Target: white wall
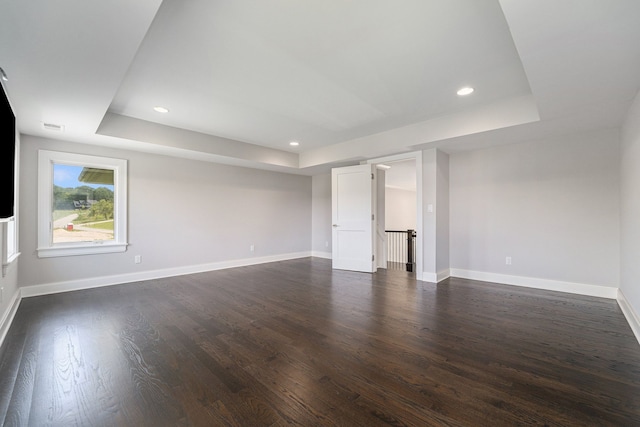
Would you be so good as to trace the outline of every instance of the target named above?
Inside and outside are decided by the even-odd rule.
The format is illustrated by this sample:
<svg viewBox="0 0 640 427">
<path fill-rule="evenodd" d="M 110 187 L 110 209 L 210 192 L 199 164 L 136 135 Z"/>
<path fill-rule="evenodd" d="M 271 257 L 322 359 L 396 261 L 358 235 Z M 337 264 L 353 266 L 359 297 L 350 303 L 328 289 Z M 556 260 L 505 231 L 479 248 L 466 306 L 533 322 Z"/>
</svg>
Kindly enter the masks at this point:
<svg viewBox="0 0 640 427">
<path fill-rule="evenodd" d="M 450 208 L 450 162 L 449 155 L 437 149 L 430 149 L 422 151 L 423 231 L 423 280 L 431 282 L 438 282 L 449 277 L 450 262 L 449 257 L 449 246 Z"/>
<path fill-rule="evenodd" d="M 2 288 L 2 297 L 0 301 L 0 345 L 8 329 L 9 323 L 17 307 L 15 303 L 18 301 L 18 269 L 19 259 L 14 259 L 6 268 L 3 275 L 0 271 L 0 288 Z M 16 173 L 19 174 L 20 168 L 19 161 L 21 153 L 21 145 L 20 136 L 16 130 L 16 155 L 17 159 L 16 169 Z M 0 257 L 3 261 L 0 264 L 4 262 L 5 255 L 3 246 L 6 238 L 4 227 L 0 226 Z M 20 197 L 19 179 L 16 183 L 16 199 L 19 203 Z M 16 206 L 15 214 L 19 214 L 19 206 Z M 21 247 L 18 244 L 18 253 Z"/>
<path fill-rule="evenodd" d="M 608 287 L 617 287 L 619 283 L 620 198 L 619 193 L 619 133 L 614 130 L 607 130 L 481 150 L 457 153 L 450 156 L 451 268 L 455 269 Z M 506 256 L 512 257 L 512 265 L 505 265 Z"/>
<path fill-rule="evenodd" d="M 312 219 L 311 223 L 312 231 L 312 252 L 314 256 L 331 257 L 332 239 L 332 230 L 331 223 L 332 219 L 331 204 L 331 174 L 316 175 L 312 177 Z"/>
<path fill-rule="evenodd" d="M 81 280 L 104 276 L 123 275 L 147 271 L 172 269 L 238 260 L 309 252 L 311 245 L 311 205 L 312 183 L 310 177 L 285 174 L 217 164 L 52 140 L 23 135 L 21 148 L 20 199 L 20 235 L 22 255 L 19 266 L 20 285 L 24 286 Z M 36 254 L 37 170 L 37 149 L 43 149 L 122 158 L 129 160 L 129 249 L 124 253 L 38 259 Z M 142 263 L 137 265 L 132 261 L 137 254 L 142 255 Z M 255 252 L 250 252 L 249 247 L 255 244 Z"/>
<path fill-rule="evenodd" d="M 437 194 L 436 213 L 437 218 L 436 229 L 436 262 L 437 282 L 449 277 L 450 263 L 450 191 L 449 176 L 450 172 L 449 155 L 441 151 L 437 151 L 436 156 L 437 161 L 436 172 L 436 190 Z"/>
<path fill-rule="evenodd" d="M 623 126 L 621 141 L 621 272 L 620 290 L 635 313 L 636 335 L 640 341 L 640 336 L 638 328 L 638 314 L 640 314 L 640 92 L 636 97 L 634 103 Z"/>
<path fill-rule="evenodd" d="M 0 301 L 0 344 L 2 343 L 4 336 L 8 330 L 9 322 L 13 308 L 11 303 L 14 303 L 17 296 L 18 288 L 18 266 L 19 260 L 15 260 L 8 268 L 4 277 L 0 273 L 0 285 L 3 289 L 3 298 L 1 303 Z M 2 227 L 0 227 L 0 239 L 4 237 L 1 234 Z"/>
<path fill-rule="evenodd" d="M 385 228 L 388 230 L 399 230 L 416 229 L 416 191 L 401 189 L 397 188 L 385 187 Z"/>
</svg>

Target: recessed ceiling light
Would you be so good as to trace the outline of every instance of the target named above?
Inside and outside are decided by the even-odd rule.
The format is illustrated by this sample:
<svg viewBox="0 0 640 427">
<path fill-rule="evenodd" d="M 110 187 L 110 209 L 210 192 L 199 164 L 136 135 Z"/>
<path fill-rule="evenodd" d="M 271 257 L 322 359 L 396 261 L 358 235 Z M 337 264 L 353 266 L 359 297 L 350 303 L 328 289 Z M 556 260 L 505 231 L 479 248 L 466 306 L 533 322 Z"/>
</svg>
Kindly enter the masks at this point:
<svg viewBox="0 0 640 427">
<path fill-rule="evenodd" d="M 170 111 L 166 108 L 161 106 L 157 106 L 153 108 L 156 112 L 163 113 L 167 113 Z"/>
<path fill-rule="evenodd" d="M 299 142 L 295 141 L 293 141 L 288 144 L 291 146 L 299 146 Z"/>
<path fill-rule="evenodd" d="M 462 96 L 468 95 L 474 92 L 474 88 L 470 87 L 463 87 L 457 91 L 457 95 Z"/>
</svg>

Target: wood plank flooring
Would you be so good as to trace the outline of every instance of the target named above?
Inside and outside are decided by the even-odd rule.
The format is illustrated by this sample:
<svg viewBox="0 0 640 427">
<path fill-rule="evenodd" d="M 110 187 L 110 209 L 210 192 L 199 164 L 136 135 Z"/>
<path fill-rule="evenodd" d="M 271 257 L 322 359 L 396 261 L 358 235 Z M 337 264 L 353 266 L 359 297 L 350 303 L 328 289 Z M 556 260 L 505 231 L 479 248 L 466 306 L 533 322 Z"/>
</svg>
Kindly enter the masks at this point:
<svg viewBox="0 0 640 427">
<path fill-rule="evenodd" d="M 640 426 L 640 348 L 615 301 L 456 279 L 438 285 L 416 281 L 403 272 L 357 273 L 331 270 L 329 260 L 308 258 L 33 298 L 23 299 L 0 354 L 0 423 L 12 426 L 190 426 L 330 425 L 351 426 L 503 426 L 526 425 L 569 426 Z"/>
</svg>

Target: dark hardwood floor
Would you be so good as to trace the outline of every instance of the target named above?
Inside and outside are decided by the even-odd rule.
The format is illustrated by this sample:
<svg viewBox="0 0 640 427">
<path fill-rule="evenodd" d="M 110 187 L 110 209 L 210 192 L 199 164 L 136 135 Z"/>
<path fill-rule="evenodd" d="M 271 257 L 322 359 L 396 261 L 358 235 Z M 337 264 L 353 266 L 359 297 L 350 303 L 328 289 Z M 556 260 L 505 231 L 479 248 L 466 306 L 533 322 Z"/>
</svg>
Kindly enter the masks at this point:
<svg viewBox="0 0 640 427">
<path fill-rule="evenodd" d="M 437 285 L 418 281 L 401 272 L 382 272 L 373 275 L 331 270 L 330 261 L 310 258 L 26 299 L 24 298 L 0 354 L 0 420 L 4 425 L 179 426 L 337 425 L 482 426 L 546 425 L 551 426 L 640 426 L 640 348 L 615 301 L 455 279 Z"/>
</svg>

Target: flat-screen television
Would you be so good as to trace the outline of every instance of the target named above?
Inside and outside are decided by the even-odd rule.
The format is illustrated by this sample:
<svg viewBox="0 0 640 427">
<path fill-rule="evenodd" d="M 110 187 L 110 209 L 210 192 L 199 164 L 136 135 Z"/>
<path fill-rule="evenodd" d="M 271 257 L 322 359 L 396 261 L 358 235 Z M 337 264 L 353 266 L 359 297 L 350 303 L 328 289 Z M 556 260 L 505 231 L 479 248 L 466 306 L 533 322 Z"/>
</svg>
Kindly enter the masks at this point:
<svg viewBox="0 0 640 427">
<path fill-rule="evenodd" d="M 2 90 L 0 102 L 0 220 L 5 220 L 14 216 L 15 212 L 15 181 L 16 145 L 16 119 L 3 84 L 0 81 L 0 86 Z"/>
</svg>

